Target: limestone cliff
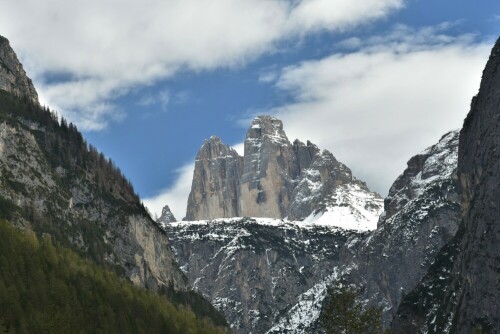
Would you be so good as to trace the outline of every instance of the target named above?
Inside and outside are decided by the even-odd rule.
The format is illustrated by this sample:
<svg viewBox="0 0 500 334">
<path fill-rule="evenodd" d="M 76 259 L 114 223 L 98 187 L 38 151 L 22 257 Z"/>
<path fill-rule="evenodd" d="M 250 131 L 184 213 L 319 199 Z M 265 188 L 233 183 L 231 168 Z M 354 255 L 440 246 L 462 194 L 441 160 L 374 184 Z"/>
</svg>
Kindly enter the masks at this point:
<svg viewBox="0 0 500 334">
<path fill-rule="evenodd" d="M 0 142 L 0 215 L 16 225 L 31 229 L 40 234 L 50 234 L 57 242 L 82 254 L 99 264 L 113 268 L 138 285 L 156 290 L 171 287 L 178 290 L 188 289 L 186 278 L 176 265 L 167 236 L 150 218 L 131 185 L 116 167 L 94 148 L 88 145 L 81 134 L 73 124 L 59 123 L 51 113 L 39 105 L 36 91 L 6 38 L 0 37 Z"/>
<path fill-rule="evenodd" d="M 218 137 L 213 136 L 203 144 L 196 157 L 192 186 L 188 201 L 186 220 L 193 220 L 232 217 L 239 215 L 238 198 L 239 200 L 239 182 L 242 172 L 243 160 L 234 149 L 222 143 Z"/>
<path fill-rule="evenodd" d="M 322 220 L 323 224 L 328 221 L 339 226 L 358 228 L 359 222 L 369 222 L 370 230 L 375 228 L 377 219 L 382 207 L 382 199 L 376 194 L 371 192 L 364 183 L 353 177 L 350 169 L 335 159 L 331 153 L 320 149 L 309 141 L 305 144 L 297 140 L 292 143 L 288 140 L 281 121 L 271 116 L 258 116 L 253 121 L 247 133 L 244 145 L 244 157 L 240 156 L 216 137 L 206 141 L 201 148 L 196 159 L 191 192 L 189 197 L 186 220 L 197 220 L 248 216 L 295 220 Z"/>
<path fill-rule="evenodd" d="M 31 79 L 27 77 L 22 65 L 19 61 L 16 54 L 10 45 L 9 41 L 0 35 L 0 88 L 13 94 L 19 97 L 25 98 L 33 103 L 38 104 L 38 95 Z"/>
<path fill-rule="evenodd" d="M 247 133 L 244 145 L 244 169 L 240 184 L 240 197 L 239 202 L 240 216 L 279 218 L 286 218 L 294 186 L 294 181 L 299 173 L 296 157 L 293 148 L 284 132 L 282 122 L 274 117 L 266 116 L 260 116 L 254 119 Z"/>
<path fill-rule="evenodd" d="M 427 275 L 407 298 L 398 312 L 397 320 L 392 327 L 399 332 L 456 333 L 500 333 L 500 282 L 499 278 L 500 266 L 500 212 L 499 208 L 500 190 L 500 38 L 495 45 L 484 71 L 478 95 L 473 98 L 470 110 L 460 134 L 458 161 L 458 175 L 461 187 L 462 220 L 458 234 L 441 253 Z"/>
<path fill-rule="evenodd" d="M 463 285 L 459 291 L 460 298 L 454 319 L 457 333 L 469 333 L 474 330 L 480 330 L 484 333 L 496 333 L 500 332 L 500 220 L 500 38 L 493 49 L 489 60 L 484 71 L 479 93 L 472 101 L 471 110 L 464 122 L 464 126 L 460 135 L 458 172 L 462 188 L 463 225 L 465 230 L 461 253 L 454 269 L 455 274 L 460 277 Z"/>
</svg>

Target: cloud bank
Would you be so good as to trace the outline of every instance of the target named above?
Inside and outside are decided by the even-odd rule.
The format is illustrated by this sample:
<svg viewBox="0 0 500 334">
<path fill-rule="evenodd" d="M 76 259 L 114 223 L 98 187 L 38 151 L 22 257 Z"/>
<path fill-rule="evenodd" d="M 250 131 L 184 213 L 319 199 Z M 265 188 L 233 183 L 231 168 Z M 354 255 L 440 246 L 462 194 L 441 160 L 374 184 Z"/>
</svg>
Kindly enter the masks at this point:
<svg viewBox="0 0 500 334">
<path fill-rule="evenodd" d="M 290 139 L 311 140 L 321 148 L 326 148 L 352 169 L 355 176 L 367 182 L 371 189 L 377 191 L 384 196 L 396 178 L 404 169 L 409 158 L 437 142 L 442 135 L 451 130 L 460 128 L 469 108 L 471 99 L 478 91 L 482 71 L 493 43 L 477 41 L 473 35 L 450 36 L 445 33 L 451 24 L 445 23 L 438 26 L 415 29 L 400 24 L 383 36 L 373 36 L 362 39 L 354 37 L 339 43 L 337 52 L 320 60 L 307 61 L 264 74 L 259 79 L 262 84 L 272 84 L 278 93 L 290 94 L 293 102 L 278 107 L 257 112 L 272 114 L 283 120 L 286 133 Z M 184 216 L 193 170 L 186 167 L 173 188 L 168 189 L 157 197 L 161 206 L 168 202 L 171 207 L 176 207 L 176 202 L 166 200 L 184 196 L 182 207 L 174 208 Z M 251 119 L 239 120 L 245 128 L 250 125 Z M 242 144 L 237 144 L 238 151 L 242 154 Z M 162 208 L 158 205 L 149 209 L 154 211 Z M 154 203 L 152 198 L 146 203 Z"/>
<path fill-rule="evenodd" d="M 33 76 L 44 102 L 58 109 L 85 130 L 98 130 L 106 127 L 109 121 L 123 117 L 112 103 L 114 99 L 134 89 L 171 77 L 180 70 L 201 71 L 225 67 L 240 66 L 266 53 L 271 52 L 282 42 L 295 38 L 321 31 L 341 31 L 382 18 L 403 6 L 403 0 L 210 0 L 143 0 L 128 1 L 124 4 L 111 0 L 90 0 L 83 2 L 56 0 L 45 2 L 34 0 L 11 1 L 1 0 L 0 31 L 8 37 L 22 58 L 29 73 Z"/>
<path fill-rule="evenodd" d="M 359 178 L 366 181 L 370 187 L 385 196 L 393 181 L 404 169 L 409 158 L 436 142 L 447 131 L 460 128 L 469 108 L 471 99 L 478 91 L 481 75 L 491 47 L 490 43 L 476 42 L 474 36 L 468 35 L 453 37 L 444 33 L 450 24 L 416 30 L 405 26 L 396 26 L 390 34 L 362 39 L 352 38 L 339 44 L 339 52 L 320 60 L 308 61 L 282 69 L 274 84 L 276 89 L 293 97 L 293 102 L 267 111 L 282 119 L 289 138 L 309 139 L 321 147 L 329 149 L 339 160 L 347 164 Z"/>
</svg>

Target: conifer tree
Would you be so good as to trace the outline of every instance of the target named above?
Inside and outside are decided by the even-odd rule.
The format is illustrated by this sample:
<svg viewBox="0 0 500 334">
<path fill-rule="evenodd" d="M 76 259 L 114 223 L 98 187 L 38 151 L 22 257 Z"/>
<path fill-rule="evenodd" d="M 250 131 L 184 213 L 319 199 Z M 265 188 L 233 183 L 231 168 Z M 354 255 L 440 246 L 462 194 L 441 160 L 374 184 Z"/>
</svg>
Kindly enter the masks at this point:
<svg viewBox="0 0 500 334">
<path fill-rule="evenodd" d="M 356 301 L 359 292 L 354 288 L 348 285 L 344 281 L 340 281 L 328 288 L 328 292 L 327 303 L 324 307 L 320 319 L 320 324 L 327 334 L 376 334 L 381 333 L 381 310 L 372 306 L 364 310 L 362 304 Z"/>
</svg>

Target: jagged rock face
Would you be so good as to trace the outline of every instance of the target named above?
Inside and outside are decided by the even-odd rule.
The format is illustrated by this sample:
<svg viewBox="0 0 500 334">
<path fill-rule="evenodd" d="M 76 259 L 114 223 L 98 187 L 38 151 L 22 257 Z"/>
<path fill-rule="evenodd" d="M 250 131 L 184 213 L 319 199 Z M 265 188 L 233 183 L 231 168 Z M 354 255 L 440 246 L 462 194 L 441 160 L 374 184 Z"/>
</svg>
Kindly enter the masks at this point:
<svg viewBox="0 0 500 334">
<path fill-rule="evenodd" d="M 16 124 L 0 123 L 0 177 L 2 184 L 0 188 L 0 199 L 10 201 L 23 212 L 31 212 L 33 219 L 17 217 L 13 223 L 39 231 L 46 231 L 45 222 L 49 221 L 57 226 L 54 236 L 59 242 L 67 242 L 83 253 L 98 255 L 109 265 L 119 267 L 129 279 L 139 286 L 150 288 L 154 290 L 171 285 L 178 289 L 188 289 L 186 278 L 176 265 L 167 236 L 147 215 L 134 208 L 133 203 L 127 203 L 125 199 L 110 199 L 111 195 L 101 196 L 91 181 L 78 177 L 76 172 L 60 167 L 53 170 L 37 139 L 43 136 L 43 129 L 36 126 L 28 127 L 20 123 Z"/>
<path fill-rule="evenodd" d="M 151 219 L 123 177 L 110 171 L 110 164 L 106 164 L 104 156 L 97 153 L 93 155 L 84 144 L 83 137 L 73 128 L 59 126 L 48 113 L 39 106 L 37 94 L 32 82 L 26 75 L 14 52 L 5 38 L 0 37 L 0 91 L 2 122 L 0 126 L 0 202 L 2 206 L 2 215 L 8 213 L 12 223 L 42 234 L 48 233 L 58 242 L 87 256 L 96 262 L 116 269 L 137 285 L 155 290 L 171 286 L 182 291 L 188 288 L 187 279 L 177 266 L 166 234 Z M 66 146 L 81 149 L 78 153 L 60 149 Z M 29 105 L 18 100 L 27 100 L 35 105 Z M 24 116 L 19 118 L 15 111 Z M 44 124 L 38 123 L 45 118 Z M 59 133 L 53 130 L 59 127 Z M 69 139 L 70 132 L 74 139 Z M 63 152 L 67 158 L 62 158 Z"/>
<path fill-rule="evenodd" d="M 297 297 L 326 277 L 330 272 L 324 268 L 333 268 L 344 262 L 339 251 L 350 237 L 363 235 L 355 232 L 329 227 L 288 223 L 279 220 L 242 218 L 222 220 L 173 223 L 166 226 L 177 259 L 181 267 L 188 277 L 191 284 L 210 300 L 215 307 L 222 311 L 236 333 L 265 333 L 297 301 Z"/>
<path fill-rule="evenodd" d="M 442 247 L 450 241 L 457 232 L 460 219 L 460 210 L 457 178 L 456 173 L 458 145 L 458 132 L 447 133 L 437 144 L 408 161 L 408 168 L 397 180 L 392 187 L 386 205 L 386 210 L 392 210 L 391 214 L 386 213 L 381 216 L 378 229 L 364 239 L 358 238 L 349 241 L 341 251 L 345 262 L 333 270 L 333 274 L 310 289 L 288 313 L 276 325 L 269 333 L 281 333 L 285 328 L 290 333 L 317 333 L 317 320 L 320 313 L 321 301 L 325 296 L 327 284 L 342 276 L 352 283 L 363 288 L 360 300 L 382 307 L 384 324 L 388 326 L 404 296 L 418 284 Z M 417 166 L 414 161 L 420 161 Z"/>
<path fill-rule="evenodd" d="M 500 265 L 500 245 L 499 241 L 500 229 L 500 214 L 498 202 L 500 193 L 500 38 L 496 43 L 484 71 L 478 95 L 472 99 L 471 108 L 460 134 L 458 161 L 458 175 L 461 186 L 462 221 L 459 232 L 439 256 L 435 264 L 420 283 L 405 300 L 392 327 L 401 332 L 408 327 L 413 332 L 440 333 L 500 333 L 500 283 L 499 279 Z"/>
<path fill-rule="evenodd" d="M 293 149 L 296 159 L 298 166 L 298 171 L 300 175 L 304 169 L 308 168 L 312 165 L 313 161 L 320 151 L 318 147 L 309 141 L 305 144 L 300 141 L 301 140 L 296 139 L 293 143 Z"/>
<path fill-rule="evenodd" d="M 379 215 L 382 210 L 382 201 L 379 195 L 371 192 L 364 183 L 353 177 L 349 168 L 337 161 L 331 153 L 325 150 L 321 151 L 309 141 L 305 144 L 296 139 L 292 145 L 284 132 L 282 121 L 270 116 L 259 116 L 254 119 L 245 139 L 245 152 L 243 158 L 217 138 L 213 137 L 203 145 L 197 156 L 192 187 L 188 202 L 186 220 L 197 220 L 245 216 L 300 220 L 308 219 L 348 228 L 365 229 L 374 229 Z M 368 221 L 370 228 L 355 224 Z"/>
<path fill-rule="evenodd" d="M 185 220 L 194 220 L 232 217 L 239 216 L 239 181 L 242 173 L 243 165 L 243 160 L 234 149 L 222 143 L 218 137 L 212 137 L 204 143 L 197 155 L 196 159 L 191 191 L 188 200 L 188 204 L 186 216 Z"/>
<path fill-rule="evenodd" d="M 361 230 L 372 230 L 376 228 L 377 221 L 383 207 L 383 202 L 379 195 L 370 191 L 364 182 L 358 180 L 352 176 L 351 170 L 341 163 L 327 150 L 323 150 L 315 156 L 311 166 L 303 170 L 293 194 L 293 200 L 290 206 L 288 217 L 291 220 L 302 220 L 307 223 L 314 222 L 327 225 L 330 220 L 336 226 Z"/>
<path fill-rule="evenodd" d="M 370 299 L 370 303 L 383 307 L 385 326 L 389 325 L 403 297 L 419 283 L 441 248 L 449 242 L 457 232 L 460 219 L 460 209 L 456 174 L 458 143 L 458 131 L 447 133 L 436 145 L 409 160 L 407 169 L 390 190 L 387 210 L 394 210 L 381 219 L 380 226 L 369 239 L 362 243 L 354 256 L 353 261 L 359 264 L 357 269 L 349 272 L 349 280 L 366 288 L 360 299 Z M 420 161 L 416 169 L 414 164 L 416 160 Z"/>
<path fill-rule="evenodd" d="M 300 174 L 293 148 L 284 132 L 282 122 L 274 117 L 266 116 L 260 116 L 254 119 L 244 142 L 244 169 L 241 179 L 239 204 L 241 216 L 254 217 L 282 218 L 286 217 L 293 189 L 293 180 Z"/>
<path fill-rule="evenodd" d="M 38 95 L 33 84 L 31 79 L 27 77 L 22 65 L 19 61 L 16 54 L 10 45 L 9 41 L 0 35 L 0 88 L 13 94 L 19 97 L 24 97 L 36 104 L 38 104 Z"/>
<path fill-rule="evenodd" d="M 385 214 L 385 218 L 388 219 L 398 212 L 408 203 L 417 197 L 422 195 L 425 190 L 425 185 L 429 184 L 437 178 L 447 177 L 452 175 L 457 167 L 458 132 L 454 131 L 447 134 L 440 140 L 438 144 L 411 158 L 407 163 L 408 167 L 396 180 L 390 189 L 388 196 L 384 199 Z"/>
<path fill-rule="evenodd" d="M 162 213 L 160 217 L 159 216 L 156 222 L 159 226 L 163 227 L 163 226 L 177 221 L 175 217 L 172 213 L 168 205 L 165 205 L 162 209 Z"/>
<path fill-rule="evenodd" d="M 493 49 L 489 60 L 484 71 L 479 93 L 472 101 L 471 110 L 466 119 L 460 136 L 458 173 L 462 188 L 463 223 L 465 230 L 461 253 L 454 271 L 464 284 L 460 290 L 460 300 L 455 315 L 456 333 L 469 333 L 474 329 L 479 329 L 486 333 L 496 333 L 500 332 L 500 221 L 500 60 L 500 38 Z"/>
</svg>

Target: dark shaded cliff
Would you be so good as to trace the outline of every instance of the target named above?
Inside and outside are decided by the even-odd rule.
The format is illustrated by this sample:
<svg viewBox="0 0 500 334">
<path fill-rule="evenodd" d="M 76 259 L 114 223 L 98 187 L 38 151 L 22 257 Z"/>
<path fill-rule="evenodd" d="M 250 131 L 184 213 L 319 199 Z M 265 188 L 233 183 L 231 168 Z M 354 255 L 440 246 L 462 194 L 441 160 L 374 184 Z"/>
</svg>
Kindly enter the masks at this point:
<svg viewBox="0 0 500 334">
<path fill-rule="evenodd" d="M 418 332 L 435 333 L 500 333 L 500 131 L 500 38 L 495 45 L 484 71 L 478 95 L 473 98 L 470 110 L 460 134 L 458 162 L 458 173 L 461 189 L 462 223 L 456 237 L 443 250 L 425 277 L 403 302 L 393 326 L 394 332 L 414 333 Z"/>
</svg>

